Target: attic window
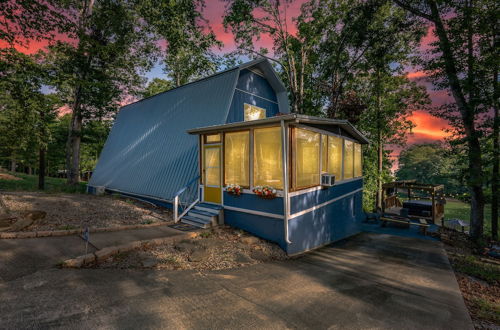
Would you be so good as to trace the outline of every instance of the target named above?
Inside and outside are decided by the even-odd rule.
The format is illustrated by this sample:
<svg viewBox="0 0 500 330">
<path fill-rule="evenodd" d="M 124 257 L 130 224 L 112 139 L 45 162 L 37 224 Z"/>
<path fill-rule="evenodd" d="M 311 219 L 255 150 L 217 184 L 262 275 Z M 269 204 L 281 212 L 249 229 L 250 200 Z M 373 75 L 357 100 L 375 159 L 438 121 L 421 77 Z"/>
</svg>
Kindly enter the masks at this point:
<svg viewBox="0 0 500 330">
<path fill-rule="evenodd" d="M 250 121 L 255 120 L 262 119 L 266 118 L 266 110 L 262 108 L 252 105 L 244 103 L 244 121 Z"/>
</svg>

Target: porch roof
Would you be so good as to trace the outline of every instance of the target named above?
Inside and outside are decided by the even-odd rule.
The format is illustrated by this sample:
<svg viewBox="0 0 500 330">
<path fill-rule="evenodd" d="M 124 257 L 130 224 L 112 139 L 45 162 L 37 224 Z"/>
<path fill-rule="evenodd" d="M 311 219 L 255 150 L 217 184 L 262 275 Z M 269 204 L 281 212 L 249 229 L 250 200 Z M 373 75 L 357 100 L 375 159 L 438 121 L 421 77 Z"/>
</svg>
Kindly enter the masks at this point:
<svg viewBox="0 0 500 330">
<path fill-rule="evenodd" d="M 335 127 L 344 131 L 361 144 L 370 144 L 369 140 L 347 120 L 342 120 L 325 118 L 296 114 L 287 114 L 263 119 L 218 125 L 195 128 L 186 131 L 190 134 L 202 134 L 218 132 L 226 130 L 229 130 L 262 126 L 283 121 L 287 123 L 303 124 L 304 125 L 325 130 L 334 133 L 341 133 L 341 131 L 335 131 Z"/>
</svg>

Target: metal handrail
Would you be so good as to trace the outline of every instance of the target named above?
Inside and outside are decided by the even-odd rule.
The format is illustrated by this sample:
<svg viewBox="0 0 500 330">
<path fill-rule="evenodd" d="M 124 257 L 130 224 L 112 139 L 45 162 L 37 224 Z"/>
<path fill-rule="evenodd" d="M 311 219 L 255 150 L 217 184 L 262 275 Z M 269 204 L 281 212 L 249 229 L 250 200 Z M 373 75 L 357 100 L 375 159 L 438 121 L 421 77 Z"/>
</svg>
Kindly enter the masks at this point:
<svg viewBox="0 0 500 330">
<path fill-rule="evenodd" d="M 174 222 L 178 222 L 192 207 L 198 203 L 200 199 L 199 196 L 199 191 L 197 191 L 196 195 L 197 196 L 194 201 L 191 201 L 184 203 L 186 206 L 182 211 L 182 212 L 179 216 L 179 205 L 183 206 L 181 201 L 180 203 L 180 196 L 195 183 L 196 183 L 196 189 L 198 190 L 199 189 L 198 185 L 198 181 L 200 177 L 198 174 L 198 176 L 189 181 L 189 183 L 175 194 L 173 201 Z"/>
</svg>

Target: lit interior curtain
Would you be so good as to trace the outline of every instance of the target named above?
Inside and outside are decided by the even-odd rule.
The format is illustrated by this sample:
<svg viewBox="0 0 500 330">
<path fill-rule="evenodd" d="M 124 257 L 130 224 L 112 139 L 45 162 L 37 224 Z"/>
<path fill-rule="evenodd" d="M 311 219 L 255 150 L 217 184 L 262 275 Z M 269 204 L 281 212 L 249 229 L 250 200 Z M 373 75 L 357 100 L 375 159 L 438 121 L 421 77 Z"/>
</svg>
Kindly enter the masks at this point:
<svg viewBox="0 0 500 330">
<path fill-rule="evenodd" d="M 354 175 L 355 177 L 359 177 L 362 176 L 362 149 L 360 144 L 356 143 L 354 145 Z"/>
<path fill-rule="evenodd" d="M 225 183 L 226 185 L 235 184 L 246 187 L 249 187 L 249 131 L 245 131 L 241 132 L 225 133 L 224 156 Z"/>
<path fill-rule="evenodd" d="M 321 139 L 322 147 L 322 164 L 321 171 L 323 172 L 327 172 L 328 168 L 327 166 L 328 162 L 328 136 L 326 135 L 322 135 Z"/>
<path fill-rule="evenodd" d="M 345 145 L 344 146 L 344 179 L 348 179 L 353 178 L 354 172 L 354 144 L 353 142 L 348 140 L 344 140 Z"/>
<path fill-rule="evenodd" d="M 260 186 L 267 185 L 279 189 L 283 188 L 282 158 L 281 129 L 280 127 L 272 127 L 270 128 L 260 128 L 254 130 L 254 186 Z"/>
<path fill-rule="evenodd" d="M 301 188 L 315 185 L 319 185 L 319 181 L 320 163 L 319 159 L 320 151 L 320 134 L 308 130 L 297 128 L 295 131 L 295 178 L 296 188 Z"/>
<path fill-rule="evenodd" d="M 220 142 L 220 134 L 212 134 L 210 135 L 206 135 L 206 142 L 209 143 L 213 143 Z"/>
<path fill-rule="evenodd" d="M 338 137 L 332 136 L 328 136 L 328 174 L 334 174 L 336 181 L 342 180 L 342 147 L 343 139 Z"/>
<path fill-rule="evenodd" d="M 248 104 L 244 104 L 244 121 L 248 121 L 262 119 L 266 118 L 266 110 L 262 108 Z"/>
<path fill-rule="evenodd" d="M 205 166 L 206 184 L 209 186 L 220 186 L 220 147 L 205 147 Z"/>
</svg>

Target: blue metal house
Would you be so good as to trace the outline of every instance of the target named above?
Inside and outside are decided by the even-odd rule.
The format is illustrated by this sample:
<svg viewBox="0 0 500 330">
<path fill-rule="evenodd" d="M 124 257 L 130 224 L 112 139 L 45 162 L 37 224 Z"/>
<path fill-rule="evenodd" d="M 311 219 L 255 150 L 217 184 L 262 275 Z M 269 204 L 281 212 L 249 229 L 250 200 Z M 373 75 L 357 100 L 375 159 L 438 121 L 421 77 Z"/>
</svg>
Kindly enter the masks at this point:
<svg viewBox="0 0 500 330">
<path fill-rule="evenodd" d="M 223 222 L 277 243 L 289 254 L 300 253 L 358 233 L 362 217 L 362 198 L 361 145 L 368 143 L 365 137 L 347 121 L 313 117 L 289 113 L 286 89 L 267 60 L 262 59 L 250 62 L 212 76 L 123 107 L 117 118 L 89 184 L 89 192 L 104 190 L 128 195 L 173 207 L 175 220 L 205 228 Z"/>
</svg>

